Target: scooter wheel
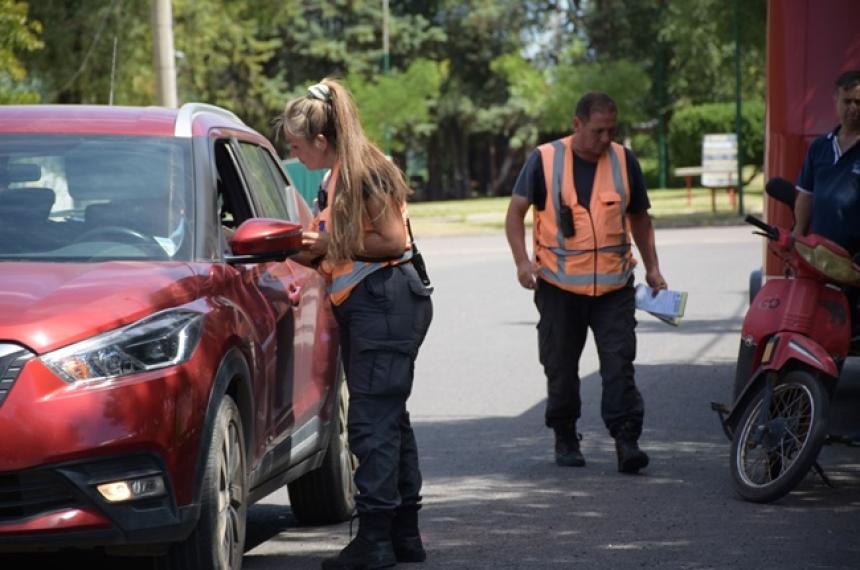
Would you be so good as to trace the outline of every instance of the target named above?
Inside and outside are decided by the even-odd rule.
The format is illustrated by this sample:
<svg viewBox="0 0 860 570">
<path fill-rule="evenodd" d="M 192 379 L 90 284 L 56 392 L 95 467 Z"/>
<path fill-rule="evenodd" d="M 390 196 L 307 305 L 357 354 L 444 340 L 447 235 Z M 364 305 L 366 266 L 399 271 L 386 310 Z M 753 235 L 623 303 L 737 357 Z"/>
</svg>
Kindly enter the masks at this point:
<svg viewBox="0 0 860 570">
<path fill-rule="evenodd" d="M 775 501 L 788 493 L 806 476 L 817 457 L 826 437 L 830 401 L 823 382 L 814 374 L 805 370 L 794 370 L 785 374 L 774 387 L 771 403 L 767 414 L 762 414 L 764 387 L 749 401 L 738 425 L 731 447 L 731 470 L 736 489 L 740 496 L 749 501 L 760 503 Z"/>
</svg>

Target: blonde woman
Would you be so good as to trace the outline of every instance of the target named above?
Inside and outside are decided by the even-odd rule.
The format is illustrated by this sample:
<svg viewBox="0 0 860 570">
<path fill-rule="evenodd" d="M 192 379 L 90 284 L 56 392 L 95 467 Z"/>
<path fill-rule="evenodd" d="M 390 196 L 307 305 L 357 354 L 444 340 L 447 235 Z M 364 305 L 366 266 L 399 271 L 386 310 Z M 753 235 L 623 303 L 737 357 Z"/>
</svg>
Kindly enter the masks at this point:
<svg viewBox="0 0 860 570">
<path fill-rule="evenodd" d="M 340 332 L 341 348 L 350 398 L 348 425 L 349 446 L 360 462 L 355 475 L 359 529 L 355 538 L 335 557 L 322 562 L 323 569 L 385 568 L 398 562 L 422 562 L 426 557 L 416 521 L 421 504 L 421 480 L 416 442 L 405 405 L 413 384 L 414 362 L 432 319 L 431 291 L 416 271 L 406 209 L 406 198 L 409 191 L 402 173 L 365 135 L 349 92 L 335 80 L 325 79 L 302 96 L 287 103 L 280 121 L 292 155 L 310 169 L 331 169 L 323 184 L 313 231 L 305 232 L 299 261 L 315 267 L 325 276 Z"/>
</svg>

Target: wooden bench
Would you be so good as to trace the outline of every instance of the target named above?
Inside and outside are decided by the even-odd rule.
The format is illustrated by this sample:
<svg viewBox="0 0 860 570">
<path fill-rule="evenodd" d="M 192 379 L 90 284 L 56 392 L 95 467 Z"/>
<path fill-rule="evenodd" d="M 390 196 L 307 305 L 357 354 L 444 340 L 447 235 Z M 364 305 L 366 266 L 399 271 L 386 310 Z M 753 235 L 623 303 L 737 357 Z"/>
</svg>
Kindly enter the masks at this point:
<svg viewBox="0 0 860 570">
<path fill-rule="evenodd" d="M 706 172 L 702 166 L 677 167 L 674 171 L 675 177 L 684 177 L 687 194 L 687 206 L 692 206 L 692 181 L 693 177 L 700 176 Z M 736 207 L 736 188 L 732 186 L 723 187 L 728 190 L 730 203 L 733 209 Z M 721 187 L 709 187 L 711 194 L 711 200 L 712 212 L 716 213 L 716 192 Z M 733 174 L 728 171 L 713 171 L 709 170 L 710 173 L 726 175 Z"/>
</svg>

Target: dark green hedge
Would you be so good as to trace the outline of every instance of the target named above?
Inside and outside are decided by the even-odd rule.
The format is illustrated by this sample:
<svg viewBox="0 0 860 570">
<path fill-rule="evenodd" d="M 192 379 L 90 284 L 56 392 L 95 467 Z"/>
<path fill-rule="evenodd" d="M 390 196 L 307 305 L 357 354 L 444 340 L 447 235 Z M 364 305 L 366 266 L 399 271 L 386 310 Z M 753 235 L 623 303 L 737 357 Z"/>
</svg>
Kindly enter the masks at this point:
<svg viewBox="0 0 860 570">
<path fill-rule="evenodd" d="M 668 145 L 670 166 L 670 178 L 674 168 L 685 166 L 701 165 L 701 148 L 704 135 L 712 133 L 735 133 L 735 103 L 712 103 L 679 108 L 674 112 L 669 125 Z M 764 103 L 759 101 L 744 101 L 742 105 L 742 119 L 741 128 L 744 164 L 762 166 L 764 158 L 764 131 L 765 109 Z"/>
</svg>

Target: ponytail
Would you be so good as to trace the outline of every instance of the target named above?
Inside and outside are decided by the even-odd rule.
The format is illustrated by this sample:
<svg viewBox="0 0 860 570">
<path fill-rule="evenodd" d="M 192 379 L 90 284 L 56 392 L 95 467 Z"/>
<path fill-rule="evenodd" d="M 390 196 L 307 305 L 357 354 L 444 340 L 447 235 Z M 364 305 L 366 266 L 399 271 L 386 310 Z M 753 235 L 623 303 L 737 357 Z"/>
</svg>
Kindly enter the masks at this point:
<svg viewBox="0 0 860 570">
<path fill-rule="evenodd" d="M 289 101 L 280 120 L 286 133 L 311 140 L 321 133 L 329 143 L 335 145 L 339 166 L 339 174 L 332 209 L 331 238 L 327 255 L 333 262 L 353 259 L 363 251 L 364 223 L 369 217 L 365 199 L 374 199 L 383 205 L 382 216 L 393 203 L 400 207 L 410 191 L 401 170 L 384 155 L 382 151 L 367 138 L 359 119 L 356 107 L 348 90 L 334 79 L 327 78 L 309 88 L 306 96 Z"/>
</svg>

